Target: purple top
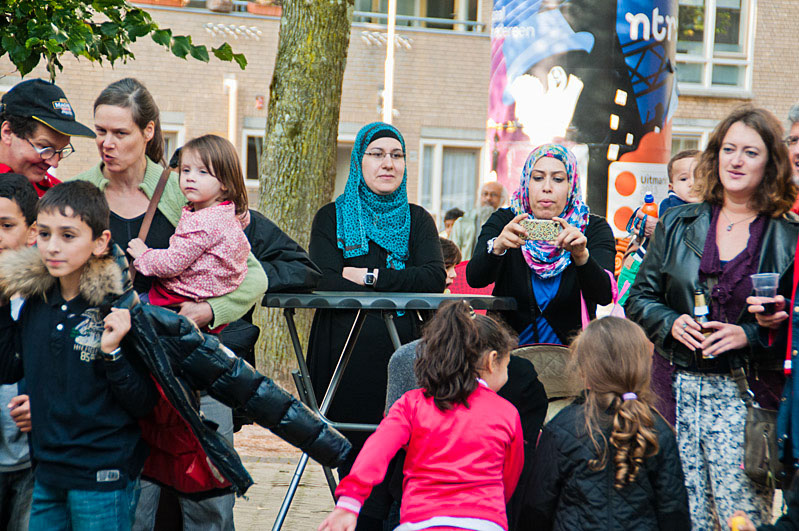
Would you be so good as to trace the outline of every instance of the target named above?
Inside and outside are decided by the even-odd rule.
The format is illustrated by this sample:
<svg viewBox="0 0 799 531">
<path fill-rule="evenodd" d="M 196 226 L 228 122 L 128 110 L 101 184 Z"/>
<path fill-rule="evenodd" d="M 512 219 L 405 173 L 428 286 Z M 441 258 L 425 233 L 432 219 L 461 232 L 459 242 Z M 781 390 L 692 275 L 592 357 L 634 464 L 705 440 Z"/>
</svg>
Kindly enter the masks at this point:
<svg viewBox="0 0 799 531">
<path fill-rule="evenodd" d="M 768 220 L 767 216 L 759 215 L 749 226 L 749 236 L 746 248 L 723 266 L 719 258 L 719 252 L 715 237 L 719 215 L 721 210 L 720 206 L 712 206 L 712 217 L 701 260 L 699 272 L 700 281 L 705 281 L 710 277 L 715 277 L 719 280 L 710 293 L 710 320 L 735 324 L 745 307 L 747 298 L 752 290 L 750 275 L 757 272 L 762 240 Z"/>
</svg>

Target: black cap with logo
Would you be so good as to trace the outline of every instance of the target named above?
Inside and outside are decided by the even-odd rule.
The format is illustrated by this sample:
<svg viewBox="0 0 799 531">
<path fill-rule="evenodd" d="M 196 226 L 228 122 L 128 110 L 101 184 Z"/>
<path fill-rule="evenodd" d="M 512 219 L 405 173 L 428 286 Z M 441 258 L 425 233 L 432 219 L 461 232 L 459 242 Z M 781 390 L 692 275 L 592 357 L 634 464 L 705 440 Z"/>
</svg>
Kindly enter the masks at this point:
<svg viewBox="0 0 799 531">
<path fill-rule="evenodd" d="M 71 136 L 94 138 L 95 134 L 91 129 L 76 121 L 74 112 L 63 91 L 53 83 L 40 79 L 34 79 L 20 82 L 4 95 L 0 101 L 0 110 L 11 115 L 32 118 L 60 133 Z"/>
</svg>

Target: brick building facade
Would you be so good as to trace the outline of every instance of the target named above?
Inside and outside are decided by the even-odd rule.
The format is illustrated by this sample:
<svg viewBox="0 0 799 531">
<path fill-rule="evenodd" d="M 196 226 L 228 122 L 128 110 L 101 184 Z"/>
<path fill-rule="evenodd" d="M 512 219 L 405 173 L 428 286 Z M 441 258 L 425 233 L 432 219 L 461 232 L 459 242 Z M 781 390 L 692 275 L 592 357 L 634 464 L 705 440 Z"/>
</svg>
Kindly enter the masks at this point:
<svg viewBox="0 0 799 531">
<path fill-rule="evenodd" d="M 437 4 L 422 0 L 399 0 L 400 10 L 412 18 L 400 20 L 395 60 L 394 123 L 405 135 L 408 151 L 409 198 L 437 214 L 453 203 L 468 207 L 480 182 L 486 179 L 490 164 L 485 142 L 489 69 L 491 0 L 450 0 L 452 17 L 470 24 L 444 23 L 429 16 L 441 16 Z M 247 56 L 250 65 L 243 71 L 233 64 L 213 60 L 209 63 L 178 59 L 146 38 L 135 45 L 136 60 L 112 68 L 64 57 L 64 70 L 56 80 L 69 97 L 81 122 L 92 124 L 91 104 L 104 86 L 122 77 L 133 76 L 147 84 L 162 112 L 162 124 L 171 149 L 196 136 L 212 132 L 230 138 L 239 149 L 249 177 L 257 176 L 257 158 L 264 129 L 269 88 L 277 46 L 280 18 L 242 13 L 220 14 L 206 10 L 202 1 L 194 0 L 185 8 L 146 7 L 158 23 L 178 34 L 190 34 L 195 42 L 215 46 L 225 41 Z M 674 121 L 674 148 L 702 145 L 713 125 L 734 107 L 744 102 L 764 106 L 784 119 L 790 105 L 799 100 L 799 61 L 792 60 L 799 43 L 792 16 L 799 7 L 799 0 L 680 0 L 680 36 L 687 41 L 678 43 L 679 104 Z M 381 119 L 379 112 L 385 54 L 385 20 L 358 15 L 353 23 L 340 112 L 337 193 L 342 190 L 348 167 L 350 146 L 361 124 Z M 98 162 L 98 155 L 92 140 L 73 139 L 76 153 L 62 162 L 56 173 L 61 177 L 75 174 Z M 356 10 L 385 11 L 385 0 L 356 0 Z M 445 174 L 452 167 L 463 173 L 458 190 L 446 189 Z M 0 93 L 19 82 L 18 75 L 0 77 Z M 0 59 L 0 72 L 13 71 L 7 57 Z M 48 77 L 41 66 L 30 76 Z M 716 32 L 703 32 L 712 23 L 716 24 Z"/>
</svg>

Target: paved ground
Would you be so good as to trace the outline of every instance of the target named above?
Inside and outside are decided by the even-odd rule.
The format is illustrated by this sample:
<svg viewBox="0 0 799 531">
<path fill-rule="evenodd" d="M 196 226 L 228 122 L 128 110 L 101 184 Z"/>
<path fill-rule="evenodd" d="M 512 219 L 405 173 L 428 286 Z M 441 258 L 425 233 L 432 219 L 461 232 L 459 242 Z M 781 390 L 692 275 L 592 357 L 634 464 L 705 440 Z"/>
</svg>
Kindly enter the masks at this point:
<svg viewBox="0 0 799 531">
<path fill-rule="evenodd" d="M 235 434 L 235 445 L 255 483 L 248 491 L 246 499 L 242 498 L 237 499 L 234 511 L 235 523 L 237 531 L 258 531 L 271 529 L 274 522 L 301 453 L 263 428 L 246 425 L 241 431 Z M 333 501 L 320 466 L 310 460 L 283 526 L 284 531 L 298 531 L 315 530 L 328 513 L 333 507 Z"/>
</svg>

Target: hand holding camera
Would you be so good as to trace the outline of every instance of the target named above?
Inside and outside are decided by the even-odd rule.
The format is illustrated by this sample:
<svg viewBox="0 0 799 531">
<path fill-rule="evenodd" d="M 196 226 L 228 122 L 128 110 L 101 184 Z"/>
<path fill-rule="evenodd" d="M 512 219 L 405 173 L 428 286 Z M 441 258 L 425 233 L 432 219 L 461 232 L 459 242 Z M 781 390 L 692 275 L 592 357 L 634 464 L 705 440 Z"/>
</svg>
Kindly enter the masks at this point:
<svg viewBox="0 0 799 531">
<path fill-rule="evenodd" d="M 574 263 L 579 266 L 584 265 L 588 259 L 587 240 L 584 234 L 577 228 L 570 225 L 561 218 L 555 217 L 550 220 L 530 219 L 527 214 L 520 214 L 512 219 L 504 228 L 494 242 L 492 252 L 497 255 L 502 255 L 508 249 L 518 249 L 528 240 L 539 241 L 550 241 L 556 246 L 570 252 Z"/>
</svg>

